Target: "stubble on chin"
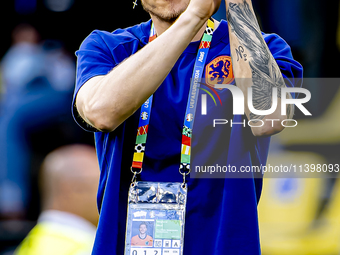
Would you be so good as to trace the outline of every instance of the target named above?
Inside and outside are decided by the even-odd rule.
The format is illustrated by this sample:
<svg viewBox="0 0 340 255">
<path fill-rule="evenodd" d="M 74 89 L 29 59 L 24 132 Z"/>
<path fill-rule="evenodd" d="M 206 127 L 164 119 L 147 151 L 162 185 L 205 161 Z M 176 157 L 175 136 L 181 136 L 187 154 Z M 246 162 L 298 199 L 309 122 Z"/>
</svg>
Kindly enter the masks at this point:
<svg viewBox="0 0 340 255">
<path fill-rule="evenodd" d="M 162 21 L 169 23 L 174 23 L 180 15 L 184 12 L 186 8 L 180 10 L 176 10 L 170 3 L 170 7 L 166 10 L 157 10 L 157 7 L 146 3 L 142 0 L 142 5 L 144 10 L 154 17 Z"/>
</svg>

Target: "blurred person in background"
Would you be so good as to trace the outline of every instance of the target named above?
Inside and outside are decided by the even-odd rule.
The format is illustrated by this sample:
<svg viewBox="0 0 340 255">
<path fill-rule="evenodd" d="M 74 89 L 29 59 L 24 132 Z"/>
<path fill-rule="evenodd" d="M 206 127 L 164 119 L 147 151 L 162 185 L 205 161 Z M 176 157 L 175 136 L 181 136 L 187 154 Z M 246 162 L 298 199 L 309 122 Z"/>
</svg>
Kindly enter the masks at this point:
<svg viewBox="0 0 340 255">
<path fill-rule="evenodd" d="M 14 28 L 12 35 L 12 46 L 3 58 L 1 65 L 3 75 L 2 79 L 3 83 L 3 100 L 7 100 L 13 96 L 19 94 L 24 88 L 31 81 L 36 77 L 42 75 L 43 64 L 41 60 L 42 56 L 41 48 L 39 44 L 40 36 L 36 29 L 32 26 L 28 24 L 21 24 Z"/>
<path fill-rule="evenodd" d="M 39 44 L 39 35 L 35 28 L 27 24 L 20 24 L 13 30 L 13 45 L 4 57 L 1 64 L 4 92 L 0 105 L 2 113 L 0 119 L 0 218 L 9 219 L 25 219 L 31 200 L 32 177 L 31 170 L 32 159 L 34 152 L 34 146 L 43 148 L 55 143 L 52 138 L 56 135 L 55 128 L 68 122 L 73 126 L 72 119 L 69 109 L 71 105 L 69 98 L 72 94 L 75 76 L 75 67 L 73 59 L 65 53 L 61 43 L 55 41 L 47 40 L 43 44 Z M 36 139 L 31 137 L 42 132 L 48 133 L 47 139 L 41 139 L 41 135 L 36 135 Z M 71 128 L 66 132 L 72 132 Z M 47 132 L 53 128 L 53 132 Z"/>
<path fill-rule="evenodd" d="M 98 216 L 96 205 L 96 193 L 99 177 L 99 167 L 94 148 L 87 145 L 69 145 L 57 149 L 49 154 L 45 159 L 42 165 L 40 176 L 40 183 L 42 199 L 42 212 L 38 220 L 38 224 L 31 231 L 14 253 L 18 255 L 82 255 L 91 254 L 95 233 Z"/>
</svg>

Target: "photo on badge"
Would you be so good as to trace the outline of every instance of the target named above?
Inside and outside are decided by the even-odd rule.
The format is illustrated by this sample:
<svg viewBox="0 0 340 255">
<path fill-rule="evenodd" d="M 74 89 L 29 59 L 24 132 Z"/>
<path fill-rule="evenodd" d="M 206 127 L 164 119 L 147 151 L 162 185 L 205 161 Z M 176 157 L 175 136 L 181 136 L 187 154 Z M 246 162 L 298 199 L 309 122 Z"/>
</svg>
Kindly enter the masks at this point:
<svg viewBox="0 0 340 255">
<path fill-rule="evenodd" d="M 154 221 L 152 220 L 142 219 L 144 220 L 134 220 L 132 223 L 132 231 L 131 246 L 142 246 L 142 247 L 146 246 L 153 247 L 154 226 Z"/>
</svg>

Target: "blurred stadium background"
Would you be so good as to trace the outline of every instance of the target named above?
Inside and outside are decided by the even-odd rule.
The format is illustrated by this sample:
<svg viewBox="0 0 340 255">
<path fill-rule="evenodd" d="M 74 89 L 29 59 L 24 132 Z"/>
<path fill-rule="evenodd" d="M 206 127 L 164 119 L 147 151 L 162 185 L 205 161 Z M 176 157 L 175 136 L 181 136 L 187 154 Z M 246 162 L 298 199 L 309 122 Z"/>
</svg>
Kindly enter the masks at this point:
<svg viewBox="0 0 340 255">
<path fill-rule="evenodd" d="M 80 129 L 73 121 L 70 112 L 75 73 L 75 52 L 79 47 L 83 39 L 94 29 L 111 31 L 136 24 L 148 20 L 150 16 L 142 10 L 140 3 L 133 11 L 133 0 L 99 0 L 95 1 L 83 0 L 11 0 L 0 3 L 2 13 L 0 17 L 1 37 L 0 57 L 1 61 L 0 100 L 0 254 L 11 255 L 17 246 L 34 226 L 41 211 L 41 202 L 38 184 L 39 169 L 42 161 L 49 152 L 63 145 L 78 143 L 93 145 L 93 136 Z M 253 4 L 263 31 L 267 33 L 277 33 L 291 45 L 294 57 L 304 66 L 305 86 L 312 94 L 312 99 L 306 106 L 314 116 L 306 118 L 298 109 L 295 118 L 300 122 L 296 128 L 287 130 L 273 138 L 268 161 L 271 165 L 340 164 L 340 78 L 340 37 L 339 0 L 324 1 L 314 0 L 253 0 Z M 259 208 L 260 229 L 263 255 L 288 254 L 301 255 L 308 254 L 322 255 L 340 254 L 340 182 L 337 175 L 331 175 L 326 178 L 298 178 L 291 176 L 284 178 L 265 178 L 263 192 Z M 225 18 L 224 3 L 215 17 L 217 19 Z"/>
</svg>

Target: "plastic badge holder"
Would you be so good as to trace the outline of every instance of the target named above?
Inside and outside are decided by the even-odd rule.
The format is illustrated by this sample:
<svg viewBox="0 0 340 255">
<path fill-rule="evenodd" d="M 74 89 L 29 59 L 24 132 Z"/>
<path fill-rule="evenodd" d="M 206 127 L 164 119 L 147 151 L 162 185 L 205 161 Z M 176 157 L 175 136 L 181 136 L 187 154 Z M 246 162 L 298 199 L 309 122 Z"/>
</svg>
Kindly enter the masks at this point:
<svg viewBox="0 0 340 255">
<path fill-rule="evenodd" d="M 132 184 L 129 191 L 127 224 L 126 233 L 126 238 L 125 255 L 183 255 L 185 213 L 187 194 L 187 186 L 182 183 L 166 183 L 144 182 L 137 182 Z"/>
</svg>

